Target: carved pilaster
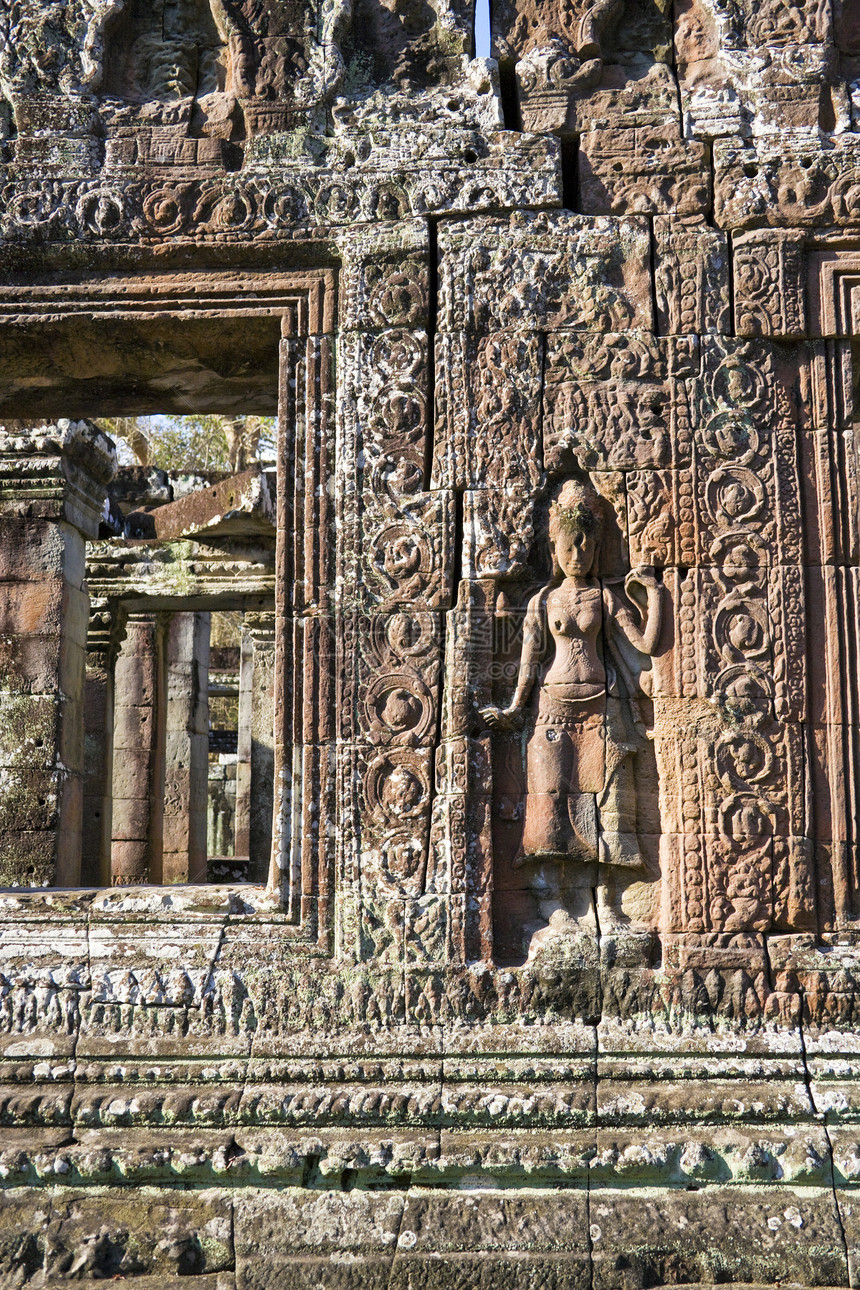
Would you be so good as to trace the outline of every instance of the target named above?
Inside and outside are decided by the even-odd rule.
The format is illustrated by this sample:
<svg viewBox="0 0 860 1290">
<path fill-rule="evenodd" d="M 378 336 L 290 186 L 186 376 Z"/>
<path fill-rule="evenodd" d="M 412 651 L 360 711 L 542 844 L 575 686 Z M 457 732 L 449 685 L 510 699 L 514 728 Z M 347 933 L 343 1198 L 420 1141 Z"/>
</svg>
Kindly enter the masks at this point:
<svg viewBox="0 0 860 1290">
<path fill-rule="evenodd" d="M 56 425 L 0 427 L 0 536 L 3 552 L 2 664 L 0 668 L 0 707 L 1 711 L 0 762 L 4 784 L 0 840 L 2 882 L 21 886 L 76 885 L 80 880 L 84 755 L 84 677 L 89 604 L 84 578 L 85 539 L 96 535 L 106 495 L 105 488 L 117 465 L 112 442 L 88 422 L 60 421 Z"/>
</svg>

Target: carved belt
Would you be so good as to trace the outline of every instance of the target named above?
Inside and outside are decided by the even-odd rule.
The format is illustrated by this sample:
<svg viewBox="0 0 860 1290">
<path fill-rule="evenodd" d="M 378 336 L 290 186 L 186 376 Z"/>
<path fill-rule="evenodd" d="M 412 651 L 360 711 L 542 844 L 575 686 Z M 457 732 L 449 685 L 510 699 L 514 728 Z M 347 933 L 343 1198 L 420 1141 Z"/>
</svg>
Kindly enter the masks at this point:
<svg viewBox="0 0 860 1290">
<path fill-rule="evenodd" d="M 603 718 L 605 714 L 606 694 L 605 689 L 595 694 L 578 698 L 559 698 L 548 693 L 544 690 L 540 690 L 536 726 L 576 727 L 596 718 Z"/>
</svg>

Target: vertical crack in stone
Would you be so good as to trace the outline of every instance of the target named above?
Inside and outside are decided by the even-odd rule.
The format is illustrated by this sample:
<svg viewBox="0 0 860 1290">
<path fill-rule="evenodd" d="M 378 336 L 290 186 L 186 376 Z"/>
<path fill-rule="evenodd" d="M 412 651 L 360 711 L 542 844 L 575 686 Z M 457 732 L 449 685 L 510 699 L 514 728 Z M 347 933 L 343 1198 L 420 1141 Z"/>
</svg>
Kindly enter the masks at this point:
<svg viewBox="0 0 860 1290">
<path fill-rule="evenodd" d="M 727 234 L 728 250 L 727 260 L 728 298 L 728 329 L 731 336 L 736 336 L 735 279 L 735 259 L 733 242 L 734 234 L 732 230 L 728 230 Z"/>
<path fill-rule="evenodd" d="M 654 218 L 650 217 L 648 221 L 649 227 L 650 273 L 651 302 L 653 320 L 652 325 L 655 335 L 660 334 L 659 319 L 657 264 L 657 250 Z M 629 500 L 625 492 L 625 500 L 626 506 L 629 511 Z M 627 521 L 629 530 L 629 517 Z"/>
<path fill-rule="evenodd" d="M 229 1199 L 230 1221 L 230 1247 L 232 1255 L 232 1260 L 233 1284 L 236 1285 L 236 1278 L 238 1270 L 237 1266 L 236 1247 L 236 1202 L 237 1194 L 234 1190 Z"/>
<path fill-rule="evenodd" d="M 836 1180 L 836 1166 L 832 1142 L 827 1121 L 827 1110 L 821 1114 L 821 1125 L 827 1142 L 831 1188 L 834 1207 L 834 1214 L 841 1238 L 845 1266 L 846 1284 L 851 1285 L 855 1284 L 851 1274 L 850 1249 L 844 1222 Z M 801 1014 L 799 1019 L 798 1030 L 804 1073 L 804 1080 L 813 1115 L 818 1114 L 814 1095 L 812 1073 L 809 1067 L 804 1024 L 805 996 L 801 993 Z"/>
<path fill-rule="evenodd" d="M 428 312 L 427 335 L 428 346 L 427 357 L 428 378 L 427 401 L 427 415 L 424 472 L 424 492 L 432 489 L 432 475 L 436 442 L 436 342 L 438 327 L 439 303 L 438 297 L 439 287 L 438 238 L 437 221 L 431 217 L 427 221 L 428 245 Z"/>
<path fill-rule="evenodd" d="M 559 141 L 561 176 L 561 202 L 563 209 L 573 212 L 579 210 L 579 136 L 574 134 L 564 134 Z"/>
</svg>

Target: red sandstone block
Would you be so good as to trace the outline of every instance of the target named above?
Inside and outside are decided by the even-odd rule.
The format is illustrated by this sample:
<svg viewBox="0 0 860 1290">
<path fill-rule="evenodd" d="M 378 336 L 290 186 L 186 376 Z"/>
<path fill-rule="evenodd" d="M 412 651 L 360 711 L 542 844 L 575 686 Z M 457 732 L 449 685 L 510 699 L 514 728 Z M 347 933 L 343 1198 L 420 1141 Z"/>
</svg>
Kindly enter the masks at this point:
<svg viewBox="0 0 860 1290">
<path fill-rule="evenodd" d="M 124 883 L 145 882 L 149 880 L 151 849 L 149 843 L 144 841 L 122 840 L 113 842 L 111 850 L 111 870 L 114 881 L 118 878 L 123 879 Z"/>
</svg>

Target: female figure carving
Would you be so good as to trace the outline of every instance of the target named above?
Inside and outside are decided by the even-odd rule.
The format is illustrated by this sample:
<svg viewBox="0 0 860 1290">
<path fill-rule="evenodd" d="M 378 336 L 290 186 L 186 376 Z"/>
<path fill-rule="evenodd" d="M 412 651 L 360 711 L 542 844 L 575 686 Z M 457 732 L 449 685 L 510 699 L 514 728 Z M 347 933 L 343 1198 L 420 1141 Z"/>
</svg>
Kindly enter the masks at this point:
<svg viewBox="0 0 860 1290">
<path fill-rule="evenodd" d="M 646 656 L 654 654 L 661 628 L 662 588 L 651 569 L 632 570 L 624 581 L 624 592 L 594 575 L 604 522 L 601 499 L 586 484 L 570 479 L 563 484 L 550 508 L 549 537 L 554 569 L 552 580 L 531 598 L 526 612 L 522 652 L 514 695 L 507 707 L 485 707 L 480 714 L 489 727 L 509 729 L 524 722 L 530 705 L 535 716 L 526 747 L 526 786 L 524 828 L 518 863 L 552 862 L 562 869 L 555 881 L 546 879 L 547 863 L 539 880 L 547 887 L 552 926 L 558 928 L 574 914 L 564 890 L 597 888 L 601 922 L 618 916 L 613 895 L 618 873 L 644 867 L 637 831 L 634 759 L 646 742 L 633 673 L 623 657 L 621 637 Z M 644 610 L 627 592 L 634 583 L 645 590 Z"/>
</svg>

